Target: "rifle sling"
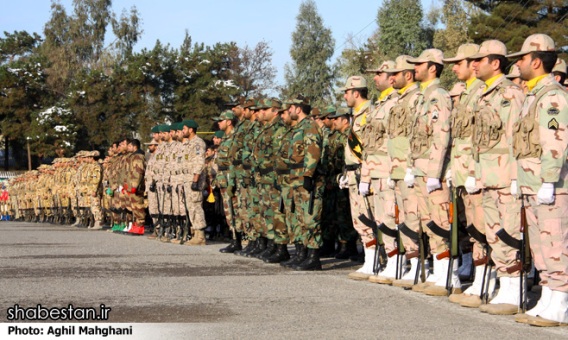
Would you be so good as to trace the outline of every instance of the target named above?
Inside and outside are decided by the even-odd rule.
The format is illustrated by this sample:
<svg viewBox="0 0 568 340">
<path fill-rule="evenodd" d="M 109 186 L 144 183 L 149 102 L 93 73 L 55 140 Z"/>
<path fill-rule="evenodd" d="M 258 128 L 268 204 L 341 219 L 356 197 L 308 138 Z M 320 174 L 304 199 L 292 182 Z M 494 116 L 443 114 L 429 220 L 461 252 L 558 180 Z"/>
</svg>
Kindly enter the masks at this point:
<svg viewBox="0 0 568 340">
<path fill-rule="evenodd" d="M 450 230 L 444 230 L 433 221 L 431 221 L 427 223 L 427 227 L 431 230 L 430 231 L 436 235 L 446 239 L 449 239 L 451 235 L 450 232 Z"/>
<path fill-rule="evenodd" d="M 520 250 L 521 248 L 521 240 L 515 238 L 508 234 L 506 230 L 502 229 L 500 229 L 496 234 L 502 242 L 511 247 L 515 249 Z"/>
<path fill-rule="evenodd" d="M 405 223 L 401 223 L 403 224 L 398 225 L 398 230 L 402 233 L 408 237 L 412 240 L 416 242 L 418 241 L 419 237 L 419 236 L 418 232 L 415 232 L 408 227 Z"/>
<path fill-rule="evenodd" d="M 485 245 L 487 244 L 487 240 L 486 236 L 477 230 L 473 224 L 471 224 L 466 227 L 466 230 L 470 236 L 483 245 Z"/>
</svg>

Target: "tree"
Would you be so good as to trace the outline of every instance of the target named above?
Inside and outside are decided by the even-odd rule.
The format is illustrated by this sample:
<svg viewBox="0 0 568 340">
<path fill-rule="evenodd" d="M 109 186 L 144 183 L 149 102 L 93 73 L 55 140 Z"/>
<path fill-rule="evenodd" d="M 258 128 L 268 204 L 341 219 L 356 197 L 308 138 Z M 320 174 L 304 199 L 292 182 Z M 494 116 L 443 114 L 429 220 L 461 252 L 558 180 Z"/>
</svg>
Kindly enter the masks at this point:
<svg viewBox="0 0 568 340">
<path fill-rule="evenodd" d="M 249 96 L 258 97 L 265 95 L 267 91 L 276 90 L 275 78 L 276 74 L 276 69 L 272 63 L 273 52 L 269 44 L 265 41 L 260 41 L 253 49 L 246 45 L 238 50 L 238 55 L 233 60 L 236 62 L 231 67 L 235 80 L 235 84 L 240 87 L 242 96 L 249 97 Z"/>
<path fill-rule="evenodd" d="M 282 94 L 287 97 L 300 94 L 312 99 L 312 104 L 319 105 L 331 101 L 333 93 L 332 89 L 335 71 L 328 63 L 333 55 L 335 43 L 330 29 L 324 26 L 323 21 L 317 11 L 316 5 L 313 0 L 307 0 L 301 3 L 298 16 L 295 30 L 292 34 L 292 46 L 290 52 L 292 63 L 285 65 L 285 80 L 286 84 Z"/>
<path fill-rule="evenodd" d="M 394 60 L 397 56 L 405 54 L 413 56 L 418 56 L 423 50 L 432 46 L 432 38 L 431 29 L 428 24 L 424 23 L 422 6 L 419 0 L 385 0 L 379 9 L 377 16 L 378 30 L 370 40 L 370 46 L 376 46 L 376 51 L 389 58 Z"/>
<path fill-rule="evenodd" d="M 471 24 L 469 30 L 473 39 L 477 44 L 489 39 L 497 39 L 503 42 L 511 52 L 520 50 L 526 37 L 535 33 L 543 33 L 549 35 L 555 42 L 558 48 L 563 49 L 564 53 L 568 52 L 568 3 L 564 0 L 526 0 L 518 1 L 504 0 L 500 1 L 476 0 L 466 0 L 482 10 L 471 18 Z"/>
</svg>

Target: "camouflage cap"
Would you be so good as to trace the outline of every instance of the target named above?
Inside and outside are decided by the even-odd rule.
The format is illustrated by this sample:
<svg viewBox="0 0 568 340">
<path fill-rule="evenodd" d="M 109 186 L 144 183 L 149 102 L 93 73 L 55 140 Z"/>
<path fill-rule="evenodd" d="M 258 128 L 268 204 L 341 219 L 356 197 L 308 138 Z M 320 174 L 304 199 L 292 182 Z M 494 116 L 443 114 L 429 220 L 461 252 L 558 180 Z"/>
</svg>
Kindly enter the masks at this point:
<svg viewBox="0 0 568 340">
<path fill-rule="evenodd" d="M 475 54 L 467 58 L 471 60 L 476 59 L 480 59 L 486 57 L 490 55 L 496 55 L 507 56 L 507 49 L 504 43 L 498 40 L 487 40 L 482 43 L 479 48 L 479 51 Z"/>
<path fill-rule="evenodd" d="M 321 119 L 328 118 L 329 118 L 329 116 L 336 113 L 337 111 L 336 107 L 332 105 L 330 105 L 328 106 L 322 110 L 320 117 Z"/>
<path fill-rule="evenodd" d="M 466 90 L 466 84 L 463 82 L 457 82 L 457 84 L 456 82 L 450 91 L 449 92 L 450 97 L 459 96 Z"/>
<path fill-rule="evenodd" d="M 566 74 L 567 72 L 567 66 L 566 62 L 562 59 L 561 58 L 557 58 L 556 64 L 552 70 L 552 72 L 558 72 Z"/>
<path fill-rule="evenodd" d="M 420 64 L 428 62 L 432 62 L 440 64 L 443 64 L 443 60 L 444 56 L 442 51 L 438 49 L 426 49 L 421 53 L 419 57 L 415 58 L 411 58 L 407 60 L 409 62 L 407 63 L 416 64 Z"/>
<path fill-rule="evenodd" d="M 344 86 L 338 89 L 338 92 L 344 92 L 351 89 L 356 89 L 367 88 L 367 84 L 366 79 L 362 76 L 352 76 L 347 79 L 347 80 Z"/>
<path fill-rule="evenodd" d="M 225 134 L 224 131 L 220 130 L 216 131 L 215 130 L 214 137 L 219 138 L 223 138 Z"/>
<path fill-rule="evenodd" d="M 506 76 L 506 78 L 511 79 L 515 79 L 520 77 L 520 67 L 515 64 L 514 64 L 510 67 L 509 72 Z"/>
<path fill-rule="evenodd" d="M 314 109 L 313 107 L 310 113 L 310 117 L 317 118 L 322 118 L 320 117 L 321 113 L 321 110 L 319 108 L 315 107 Z"/>
<path fill-rule="evenodd" d="M 531 52 L 540 51 L 555 51 L 555 44 L 552 38 L 545 34 L 533 34 L 526 38 L 522 46 L 521 51 L 509 55 L 505 55 L 509 58 L 518 57 L 522 56 Z"/>
<path fill-rule="evenodd" d="M 291 105 L 299 104 L 310 105 L 309 98 L 306 97 L 300 94 L 284 103 Z"/>
<path fill-rule="evenodd" d="M 252 98 L 247 98 L 243 103 L 241 106 L 244 108 L 249 108 L 255 105 L 256 103 L 254 99 Z"/>
<path fill-rule="evenodd" d="M 93 157 L 98 157 L 100 156 L 100 152 L 97 150 L 93 150 L 92 152 L 91 150 L 90 156 Z"/>
<path fill-rule="evenodd" d="M 408 59 L 412 59 L 412 57 L 407 55 L 400 55 L 402 56 L 398 56 L 395 60 L 394 67 L 389 69 L 386 69 L 385 72 L 392 73 L 397 73 L 406 70 L 414 70 L 414 66 L 408 62 Z"/>
<path fill-rule="evenodd" d="M 367 69 L 366 72 L 369 73 L 380 73 L 387 72 L 384 70 L 396 68 L 395 67 L 395 62 L 391 60 L 385 60 L 387 61 L 383 61 L 377 68 L 373 69 Z"/>
<path fill-rule="evenodd" d="M 144 145 L 149 145 L 147 146 L 152 145 L 158 145 L 159 143 L 154 139 L 153 138 L 150 142 L 144 143 Z"/>
<path fill-rule="evenodd" d="M 350 108 L 346 107 L 339 107 L 334 114 L 330 114 L 327 118 L 334 119 L 332 118 L 337 118 L 345 116 L 350 116 L 352 111 L 351 110 Z"/>
<path fill-rule="evenodd" d="M 265 108 L 271 108 L 282 109 L 282 101 L 276 98 L 271 98 L 269 99 L 265 99 L 265 104 L 268 106 Z"/>
<path fill-rule="evenodd" d="M 235 118 L 234 112 L 231 110 L 225 110 L 217 117 L 212 118 L 212 120 L 216 121 L 231 120 Z"/>
<path fill-rule="evenodd" d="M 480 46 L 476 44 L 470 43 L 466 43 L 468 44 L 464 44 L 460 45 L 458 49 L 455 57 L 451 58 L 444 58 L 442 61 L 445 63 L 454 63 L 459 62 L 472 56 L 478 53 L 479 49 Z"/>
<path fill-rule="evenodd" d="M 46 170 L 50 168 L 50 166 L 45 164 L 42 164 L 38 166 L 37 170 Z"/>
</svg>

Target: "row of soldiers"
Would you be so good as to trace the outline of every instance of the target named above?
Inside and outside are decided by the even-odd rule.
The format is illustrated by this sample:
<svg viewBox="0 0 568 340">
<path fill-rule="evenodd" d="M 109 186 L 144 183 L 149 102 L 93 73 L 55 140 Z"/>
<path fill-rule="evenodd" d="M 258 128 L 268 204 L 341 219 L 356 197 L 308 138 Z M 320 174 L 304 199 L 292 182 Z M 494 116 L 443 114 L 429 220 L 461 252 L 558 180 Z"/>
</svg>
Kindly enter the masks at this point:
<svg viewBox="0 0 568 340">
<path fill-rule="evenodd" d="M 313 109 L 302 95 L 283 103 L 275 99 L 242 101 L 216 118 L 225 135 L 219 147 L 216 184 L 220 189 L 228 223 L 233 232 L 233 243 L 220 251 L 258 258 L 298 270 L 321 270 L 320 256 L 326 249 L 323 236 L 335 225 L 327 217 L 350 210 L 351 222 L 363 245 L 364 263 L 350 278 L 397 286 L 436 296 L 449 296 L 451 302 L 492 314 L 517 314 L 516 321 L 539 326 L 557 326 L 568 322 L 568 94 L 563 84 L 566 80 L 566 63 L 558 59 L 553 40 L 545 34 L 536 34 L 527 38 L 520 52 L 509 55 L 503 42 L 490 40 L 480 44 L 463 44 L 454 58 L 445 58 L 439 49 L 427 49 L 418 58 L 402 55 L 370 71 L 380 95 L 373 107 L 367 98 L 368 88 L 364 76 L 351 76 L 341 90 L 350 111 L 325 109 L 316 117 L 309 117 Z M 473 245 L 474 282 L 464 292 L 458 273 L 458 243 L 464 239 Z M 530 254 L 541 279 L 542 294 L 535 307 L 526 311 L 527 274 L 531 265 Z M 463 84 L 462 90 L 451 94 L 440 86 L 440 74 L 447 63 Z M 514 57 L 518 75 L 505 73 Z M 297 249 L 291 258 L 286 248 L 292 242 Z M 242 250 L 241 241 L 245 235 L 249 244 Z M 519 86 L 508 78 L 521 78 Z M 340 132 L 334 140 L 332 131 Z M 330 155 L 343 152 L 339 158 Z"/>
</svg>

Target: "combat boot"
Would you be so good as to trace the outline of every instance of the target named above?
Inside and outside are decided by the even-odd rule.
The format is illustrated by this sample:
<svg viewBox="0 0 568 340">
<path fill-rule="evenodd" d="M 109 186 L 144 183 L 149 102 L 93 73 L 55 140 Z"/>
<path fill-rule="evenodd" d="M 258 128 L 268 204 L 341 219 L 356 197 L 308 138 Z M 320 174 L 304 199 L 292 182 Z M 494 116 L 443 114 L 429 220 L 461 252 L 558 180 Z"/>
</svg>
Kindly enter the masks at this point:
<svg viewBox="0 0 568 340">
<path fill-rule="evenodd" d="M 241 251 L 242 249 L 242 243 L 241 245 L 242 239 L 242 235 L 240 232 L 236 232 L 235 237 L 228 246 L 219 250 L 222 253 L 233 253 L 236 251 Z"/>
<path fill-rule="evenodd" d="M 90 229 L 95 230 L 99 230 L 103 228 L 102 223 L 101 221 L 95 221 L 95 222 L 92 228 Z"/>
<path fill-rule="evenodd" d="M 356 271 L 348 274 L 348 278 L 355 280 L 368 280 L 373 274 L 374 254 L 375 248 L 364 248 L 365 260 L 363 266 Z"/>
<path fill-rule="evenodd" d="M 252 250 L 256 247 L 256 240 L 249 240 L 247 246 L 243 249 L 239 251 L 235 251 L 234 254 L 234 255 L 245 256 Z"/>
<path fill-rule="evenodd" d="M 358 255 L 357 247 L 355 241 L 349 241 L 347 242 L 340 242 L 340 248 L 338 252 L 335 256 L 336 259 L 349 259 L 351 256 Z"/>
<path fill-rule="evenodd" d="M 266 263 L 280 263 L 284 261 L 288 261 L 290 259 L 290 255 L 287 249 L 287 244 L 276 244 L 276 250 L 274 254 L 273 254 L 269 257 L 263 260 Z"/>
<path fill-rule="evenodd" d="M 520 294 L 522 289 L 523 296 L 526 292 L 524 287 L 520 287 L 519 281 L 519 277 L 502 277 L 499 279 L 500 283 L 500 288 L 498 293 L 495 298 L 491 300 L 488 304 L 479 306 L 480 311 L 495 315 L 513 315 L 518 312 L 520 303 Z"/>
<path fill-rule="evenodd" d="M 259 237 L 257 241 L 257 245 L 255 249 L 248 254 L 247 253 L 247 257 L 253 257 L 258 258 L 258 255 L 265 251 L 267 247 L 267 238 L 263 237 Z"/>
<path fill-rule="evenodd" d="M 550 301 L 542 311 L 538 312 L 538 316 L 528 316 L 528 323 L 535 326 L 545 327 L 568 326 L 568 293 L 551 289 L 549 299 Z"/>
<path fill-rule="evenodd" d="M 306 259 L 300 263 L 291 267 L 294 270 L 301 271 L 305 271 L 322 270 L 319 253 L 319 249 L 313 249 L 309 248 L 307 252 Z"/>
<path fill-rule="evenodd" d="M 289 268 L 302 262 L 305 260 L 307 254 L 307 250 L 304 246 L 304 245 L 300 243 L 296 243 L 296 252 L 294 256 L 290 259 L 288 261 L 282 262 L 281 261 L 280 265 L 285 267 L 289 267 Z"/>
<path fill-rule="evenodd" d="M 276 249 L 276 244 L 275 244 L 273 239 L 268 239 L 266 247 L 266 249 L 262 252 L 256 255 L 255 257 L 260 259 L 263 260 L 266 258 L 270 257 L 271 255 L 275 253 Z"/>
<path fill-rule="evenodd" d="M 200 229 L 196 229 L 195 231 L 194 229 L 194 235 L 191 240 L 185 243 L 186 245 L 195 246 L 199 246 L 206 245 L 205 233 L 204 230 Z"/>
<path fill-rule="evenodd" d="M 330 239 L 326 240 L 324 238 L 322 247 L 320 249 L 320 258 L 333 258 L 335 255 L 335 241 L 334 239 Z"/>
</svg>

